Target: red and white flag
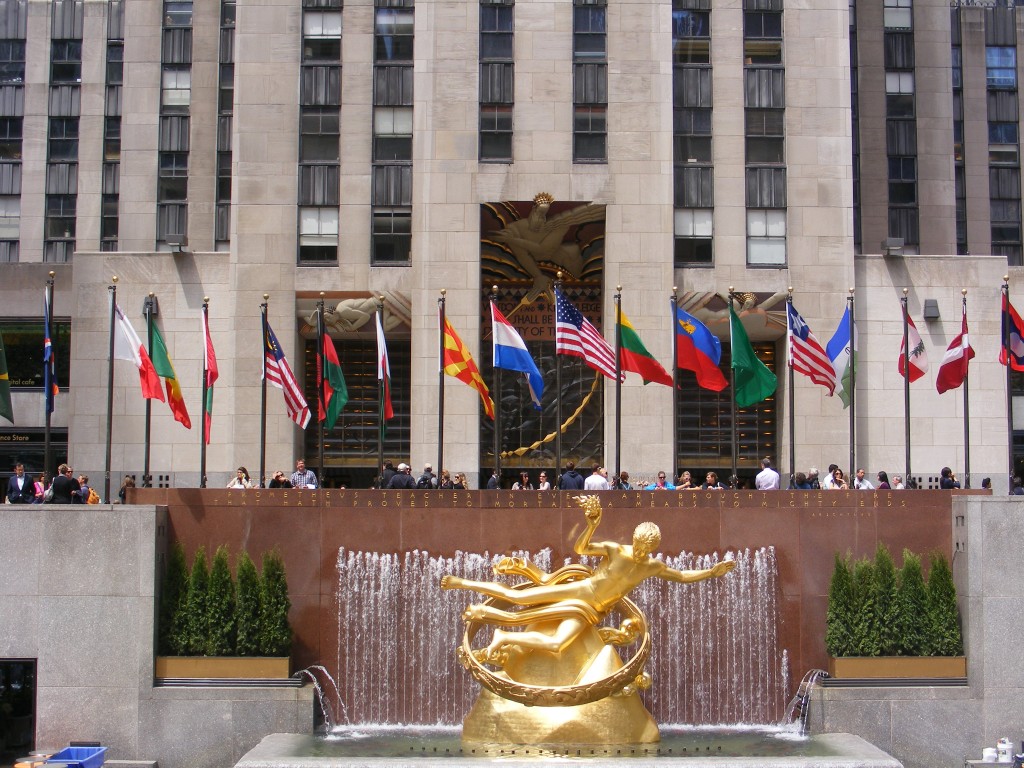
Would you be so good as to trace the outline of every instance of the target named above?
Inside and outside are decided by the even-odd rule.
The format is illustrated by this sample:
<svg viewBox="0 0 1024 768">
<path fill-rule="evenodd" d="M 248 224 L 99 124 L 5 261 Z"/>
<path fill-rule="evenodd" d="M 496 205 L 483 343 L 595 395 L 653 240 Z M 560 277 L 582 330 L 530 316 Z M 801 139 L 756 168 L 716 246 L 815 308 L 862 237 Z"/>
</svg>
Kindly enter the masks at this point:
<svg viewBox="0 0 1024 768">
<path fill-rule="evenodd" d="M 142 393 L 144 398 L 165 401 L 161 381 L 145 348 L 128 319 L 119 306 L 115 304 L 114 308 L 115 312 L 113 333 L 114 337 L 114 358 L 131 362 L 139 371 Z"/>
<path fill-rule="evenodd" d="M 907 324 L 907 334 L 905 342 L 909 350 L 909 382 L 912 383 L 922 377 L 927 371 L 929 366 L 927 354 L 925 347 L 916 326 L 904 307 L 904 313 Z M 905 350 L 904 341 L 901 341 L 898 369 L 901 376 L 908 377 L 905 368 Z"/>
<path fill-rule="evenodd" d="M 974 358 L 975 353 L 969 342 L 968 327 L 966 316 L 966 310 L 963 311 L 961 333 L 954 337 L 946 351 L 938 372 L 936 384 L 938 393 L 941 394 L 951 389 L 959 388 L 967 377 L 969 361 Z"/>
<path fill-rule="evenodd" d="M 375 313 L 378 356 L 378 366 L 377 377 L 382 390 L 381 415 L 384 422 L 394 417 L 390 392 L 390 369 L 384 332 L 381 324 L 380 313 Z"/>
</svg>

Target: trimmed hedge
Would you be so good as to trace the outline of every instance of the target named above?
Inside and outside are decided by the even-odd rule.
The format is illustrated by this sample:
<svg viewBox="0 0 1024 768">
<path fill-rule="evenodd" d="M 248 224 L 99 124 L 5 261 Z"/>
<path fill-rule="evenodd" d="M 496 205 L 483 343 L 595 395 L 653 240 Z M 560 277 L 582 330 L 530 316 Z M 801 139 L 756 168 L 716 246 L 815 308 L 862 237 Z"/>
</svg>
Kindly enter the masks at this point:
<svg viewBox="0 0 1024 768">
<path fill-rule="evenodd" d="M 873 560 L 864 559 L 851 563 L 849 552 L 845 558 L 836 553 L 826 618 L 825 648 L 831 657 L 858 656 L 962 656 L 963 646 L 954 583 L 947 559 L 940 553 L 930 554 L 930 574 L 927 584 L 923 578 L 921 557 L 908 550 L 903 550 L 903 566 L 897 571 L 888 548 L 880 544 Z"/>
<path fill-rule="evenodd" d="M 169 556 L 161 589 L 158 634 L 158 652 L 162 655 L 231 656 L 289 656 L 293 634 L 288 619 L 290 603 L 283 559 L 277 551 L 262 554 L 262 576 L 258 573 L 250 556 L 244 551 L 237 557 L 237 578 L 231 574 L 229 550 L 223 546 L 218 548 L 210 568 L 204 546 L 197 550 L 190 570 L 180 544 L 175 544 Z"/>
</svg>

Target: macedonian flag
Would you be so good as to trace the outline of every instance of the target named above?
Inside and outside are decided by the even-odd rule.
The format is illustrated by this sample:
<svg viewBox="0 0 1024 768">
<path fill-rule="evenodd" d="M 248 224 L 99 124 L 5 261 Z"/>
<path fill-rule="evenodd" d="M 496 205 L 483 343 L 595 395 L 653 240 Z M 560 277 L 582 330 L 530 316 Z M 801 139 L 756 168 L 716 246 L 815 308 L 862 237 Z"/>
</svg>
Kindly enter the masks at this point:
<svg viewBox="0 0 1024 768">
<path fill-rule="evenodd" d="M 444 346 L 443 369 L 445 374 L 452 376 L 478 391 L 484 406 L 487 416 L 494 420 L 494 407 L 488 390 L 471 355 L 447 319 L 445 317 L 443 330 L 444 338 Z"/>
</svg>

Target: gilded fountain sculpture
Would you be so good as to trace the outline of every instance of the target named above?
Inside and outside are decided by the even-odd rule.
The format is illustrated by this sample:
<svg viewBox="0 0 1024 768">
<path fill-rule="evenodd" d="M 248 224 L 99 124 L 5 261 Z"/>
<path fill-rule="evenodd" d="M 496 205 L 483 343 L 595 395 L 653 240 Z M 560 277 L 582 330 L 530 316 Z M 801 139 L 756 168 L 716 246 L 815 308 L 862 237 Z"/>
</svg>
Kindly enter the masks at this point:
<svg viewBox="0 0 1024 768">
<path fill-rule="evenodd" d="M 585 512 L 586 526 L 573 546 L 578 555 L 602 558 L 595 568 L 571 563 L 548 574 L 524 558 L 504 557 L 493 568 L 498 575 L 523 577 L 527 580 L 511 587 L 497 582 L 473 581 L 446 574 L 441 580 L 441 589 L 467 589 L 486 596 L 484 602 L 470 605 L 463 613 L 466 628 L 457 654 L 460 662 L 484 688 L 463 723 L 464 742 L 522 744 L 612 744 L 658 742 L 658 727 L 637 693 L 652 683 L 645 669 L 652 645 L 644 614 L 626 595 L 644 580 L 655 577 L 678 583 L 690 583 L 726 575 L 736 564 L 731 559 L 701 570 L 678 570 L 651 556 L 660 544 L 660 529 L 651 521 L 637 525 L 631 544 L 592 540 L 603 513 L 597 496 L 575 496 Z M 473 648 L 472 641 L 484 626 L 494 626 L 492 638 L 485 648 Z M 630 659 L 624 662 L 616 648 L 640 642 Z M 613 611 L 619 619 L 617 626 L 599 626 Z"/>
</svg>

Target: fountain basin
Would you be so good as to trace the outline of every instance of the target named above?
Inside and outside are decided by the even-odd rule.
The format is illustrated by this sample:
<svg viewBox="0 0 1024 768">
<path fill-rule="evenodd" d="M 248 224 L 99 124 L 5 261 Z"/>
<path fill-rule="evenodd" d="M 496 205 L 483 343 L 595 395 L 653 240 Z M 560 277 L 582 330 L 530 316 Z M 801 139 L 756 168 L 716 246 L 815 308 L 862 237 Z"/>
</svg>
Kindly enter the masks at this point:
<svg viewBox="0 0 1024 768">
<path fill-rule="evenodd" d="M 431 765 L 441 761 L 467 767 L 493 766 L 495 762 L 584 761 L 605 764 L 629 759 L 631 766 L 682 764 L 689 768 L 874 768 L 903 768 L 899 761 L 859 737 L 841 733 L 799 737 L 790 729 L 752 728 L 748 729 L 704 728 L 661 726 L 661 743 L 629 745 L 498 745 L 462 744 L 460 728 L 398 727 L 371 726 L 336 729 L 328 738 L 297 734 L 270 734 L 236 764 L 236 768 L 377 768 L 400 765 Z"/>
</svg>

